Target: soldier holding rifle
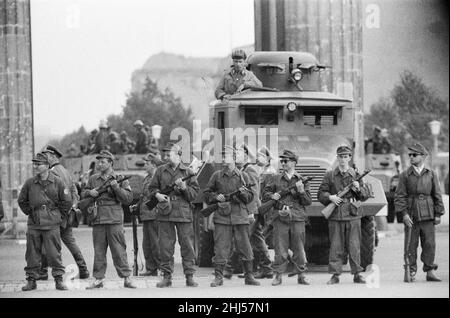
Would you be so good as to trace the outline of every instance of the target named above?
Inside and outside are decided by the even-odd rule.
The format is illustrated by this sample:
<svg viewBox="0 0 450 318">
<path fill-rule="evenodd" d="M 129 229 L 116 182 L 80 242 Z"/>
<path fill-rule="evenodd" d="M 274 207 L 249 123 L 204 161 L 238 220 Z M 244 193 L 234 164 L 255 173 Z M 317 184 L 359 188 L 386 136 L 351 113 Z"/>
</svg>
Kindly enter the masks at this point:
<svg viewBox="0 0 450 318">
<path fill-rule="evenodd" d="M 90 177 L 87 185 L 82 194 L 83 198 L 94 198 L 94 205 L 89 208 L 90 212 L 91 223 L 93 226 L 93 234 L 94 252 L 95 250 L 93 273 L 95 280 L 87 289 L 99 288 L 103 287 L 107 264 L 107 260 L 106 255 L 108 246 L 110 247 L 114 265 L 120 278 L 124 278 L 124 287 L 129 288 L 137 288 L 130 278 L 131 270 L 128 264 L 123 225 L 123 211 L 121 204 L 129 205 L 133 199 L 130 185 L 127 180 L 120 182 L 121 177 L 116 174 L 113 169 L 114 156 L 108 150 L 103 150 L 96 156 L 99 173 L 95 174 Z M 102 190 L 106 187 L 106 191 Z"/>
<path fill-rule="evenodd" d="M 280 155 L 280 161 L 283 167 L 283 172 L 275 175 L 267 184 L 264 190 L 263 198 L 266 201 L 271 199 L 277 201 L 272 212 L 276 214 L 273 218 L 273 229 L 275 256 L 274 269 L 276 275 L 272 283 L 273 287 L 282 284 L 282 274 L 286 271 L 289 262 L 288 257 L 288 249 L 291 249 L 293 253 L 292 261 L 295 267 L 294 273 L 298 274 L 298 284 L 309 285 L 309 282 L 304 275 L 307 261 L 304 247 L 305 243 L 305 229 L 306 213 L 305 206 L 311 205 L 311 197 L 308 182 L 303 183 L 303 177 L 295 171 L 295 166 L 298 160 L 298 156 L 288 150 L 284 150 L 282 155 Z M 291 187 L 290 193 L 282 198 L 279 192 L 290 187 Z"/>
<path fill-rule="evenodd" d="M 224 153 L 224 168 L 216 172 L 212 175 L 204 192 L 207 204 L 218 203 L 218 208 L 213 217 L 214 227 L 214 254 L 213 262 L 215 265 L 215 278 L 210 287 L 215 287 L 223 285 L 223 271 L 227 261 L 231 254 L 233 240 L 236 242 L 235 247 L 240 256 L 243 263 L 245 274 L 245 285 L 260 285 L 253 277 L 253 254 L 249 237 L 249 212 L 246 205 L 251 202 L 254 196 L 252 191 L 246 187 L 251 182 L 247 173 L 243 172 L 236 168 L 236 149 L 231 146 L 225 146 Z M 237 193 L 229 198 L 229 193 Z"/>
<path fill-rule="evenodd" d="M 408 147 L 411 166 L 405 171 L 400 174 L 394 200 L 396 213 L 401 213 L 403 217 L 403 221 L 405 225 L 405 237 L 409 234 L 410 240 L 409 244 L 406 244 L 405 253 L 407 258 L 406 263 L 410 263 L 410 273 L 405 273 L 405 280 L 410 282 L 415 280 L 415 276 L 417 271 L 417 249 L 420 237 L 422 250 L 421 259 L 423 263 L 423 271 L 426 272 L 426 280 L 436 282 L 442 281 L 435 274 L 438 265 L 434 263 L 436 246 L 435 239 L 435 225 L 440 224 L 440 218 L 444 213 L 444 207 L 437 176 L 434 171 L 424 166 L 424 162 L 428 153 L 424 146 L 418 143 Z"/>
<path fill-rule="evenodd" d="M 354 275 L 353 283 L 365 283 L 364 277 L 360 274 L 363 270 L 360 264 L 361 219 L 362 218 L 361 201 L 367 200 L 369 196 L 369 192 L 362 180 L 356 181 L 358 176 L 355 170 L 349 166 L 352 156 L 352 152 L 349 146 L 339 146 L 337 149 L 338 166 L 333 170 L 327 171 L 318 192 L 318 199 L 323 205 L 327 206 L 331 203 L 335 205 L 328 219 L 330 245 L 329 260 L 329 272 L 333 275 L 327 284 L 335 284 L 339 283 L 339 277 L 342 272 L 342 267 L 348 253 L 352 275 Z M 342 196 L 337 195 L 348 186 L 351 189 Z"/>
<path fill-rule="evenodd" d="M 182 148 L 177 144 L 169 143 L 163 150 L 168 158 L 168 162 L 162 166 L 158 167 L 149 186 L 149 199 L 156 198 L 157 202 L 156 209 L 156 218 L 158 222 L 158 233 L 160 253 L 160 269 L 163 273 L 164 277 L 161 281 L 156 284 L 158 288 L 170 287 L 172 284 L 172 274 L 174 270 L 174 248 L 177 236 L 180 244 L 183 270 L 186 278 L 186 286 L 191 287 L 197 287 L 198 285 L 193 278 L 195 271 L 194 264 L 195 260 L 194 243 L 193 216 L 190 204 L 197 196 L 199 189 L 198 183 L 192 171 L 181 162 Z"/>
</svg>

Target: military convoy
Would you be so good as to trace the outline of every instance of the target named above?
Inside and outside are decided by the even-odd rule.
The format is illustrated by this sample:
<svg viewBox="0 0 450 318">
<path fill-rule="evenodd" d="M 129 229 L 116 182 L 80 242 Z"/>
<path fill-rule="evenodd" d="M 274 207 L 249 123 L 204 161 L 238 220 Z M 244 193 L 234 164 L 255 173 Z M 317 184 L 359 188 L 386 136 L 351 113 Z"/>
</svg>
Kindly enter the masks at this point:
<svg viewBox="0 0 450 318">
<path fill-rule="evenodd" d="M 337 147 L 344 144 L 352 147 L 360 143 L 362 136 L 357 133 L 357 109 L 352 101 L 319 89 L 319 75 L 324 68 L 310 53 L 294 52 L 255 52 L 247 58 L 248 67 L 262 82 L 264 87 L 248 89 L 231 97 L 227 102 L 216 101 L 210 104 L 210 127 L 220 130 L 225 137 L 225 128 L 250 128 L 266 130 L 265 140 L 261 141 L 258 135 L 257 145 L 248 144 L 255 149 L 262 143 L 271 149 L 289 149 L 301 157 L 295 169 L 303 175 L 314 177 L 310 184 L 313 200 L 313 204 L 307 208 L 308 221 L 306 236 L 306 250 L 308 261 L 313 264 L 324 265 L 328 263 L 329 242 L 327 222 L 320 212 L 324 208 L 317 200 L 317 192 L 326 170 L 334 168 L 337 164 L 335 153 Z M 363 204 L 361 255 L 363 268 L 372 263 L 375 248 L 375 227 L 374 216 L 378 215 L 387 202 L 381 181 L 369 175 L 365 178 L 371 189 L 372 197 Z M 211 260 L 213 256 L 214 247 L 212 231 L 208 229 L 209 220 L 198 213 L 204 207 L 202 190 L 193 204 L 194 212 L 195 247 L 197 255 L 197 265 L 205 267 L 212 266 Z M 116 172 L 123 175 L 132 175 L 130 183 L 136 198 L 141 191 L 145 171 L 136 164 L 143 155 L 129 154 L 117 156 L 114 166 Z M 67 159 L 62 163 L 78 178 L 95 164 L 95 155 Z M 198 179 L 201 189 L 205 188 L 210 177 L 215 170 L 220 168 L 220 164 L 208 163 L 199 171 Z M 271 137 L 269 131 L 272 127 L 278 129 L 277 137 Z M 130 219 L 125 214 L 125 221 Z"/>
</svg>

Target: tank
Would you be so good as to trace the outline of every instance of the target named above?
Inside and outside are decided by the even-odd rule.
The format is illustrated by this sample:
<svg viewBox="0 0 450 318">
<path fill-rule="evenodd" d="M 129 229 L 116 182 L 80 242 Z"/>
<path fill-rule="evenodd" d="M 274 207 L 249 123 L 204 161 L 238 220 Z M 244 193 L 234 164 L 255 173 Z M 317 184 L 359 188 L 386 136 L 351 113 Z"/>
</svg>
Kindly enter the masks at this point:
<svg viewBox="0 0 450 318">
<path fill-rule="evenodd" d="M 265 145 L 280 152 L 284 149 L 292 150 L 300 157 L 296 169 L 304 176 L 314 177 L 310 184 L 313 203 L 306 209 L 309 220 L 306 231 L 306 251 L 308 260 L 311 264 L 322 265 L 328 264 L 329 244 L 327 222 L 320 212 L 325 207 L 317 201 L 317 192 L 326 171 L 337 166 L 335 151 L 337 147 L 344 144 L 353 148 L 363 137 L 358 132 L 356 108 L 351 101 L 328 92 L 321 91 L 319 86 L 321 73 L 326 68 L 312 54 L 304 52 L 286 52 L 255 52 L 247 58 L 247 67 L 262 81 L 264 88 L 252 88 L 232 96 L 227 103 L 217 101 L 210 103 L 210 126 L 223 131 L 232 127 L 267 129 L 278 128 L 278 137 L 275 141 L 266 136 Z M 361 260 L 364 268 L 372 262 L 375 249 L 375 223 L 374 218 L 387 204 L 382 182 L 369 174 L 365 179 L 371 190 L 371 198 L 363 203 Z M 197 260 L 200 266 L 211 266 L 211 259 L 213 255 L 213 244 L 212 233 L 207 230 L 207 221 L 199 213 L 195 213 L 196 220 L 195 224 Z M 221 166 L 216 165 L 203 169 L 198 178 L 201 187 L 204 188 L 212 172 Z M 251 139 L 247 140 L 251 149 L 259 149 L 259 137 L 257 145 L 251 145 Z M 201 195 L 196 203 L 196 209 L 202 209 Z"/>
</svg>

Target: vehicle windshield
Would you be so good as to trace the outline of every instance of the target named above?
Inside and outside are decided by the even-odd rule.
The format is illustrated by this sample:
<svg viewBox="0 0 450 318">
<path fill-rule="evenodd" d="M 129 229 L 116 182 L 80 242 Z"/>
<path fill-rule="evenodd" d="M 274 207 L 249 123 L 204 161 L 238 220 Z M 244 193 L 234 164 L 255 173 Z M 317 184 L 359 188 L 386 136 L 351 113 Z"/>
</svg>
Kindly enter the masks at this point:
<svg viewBox="0 0 450 318">
<path fill-rule="evenodd" d="M 337 147 L 343 145 L 352 146 L 349 140 L 341 136 L 331 135 L 312 135 L 308 136 L 278 136 L 278 145 L 279 153 L 286 149 L 293 151 L 301 157 L 310 157 L 321 158 L 331 162 L 335 161 Z"/>
</svg>

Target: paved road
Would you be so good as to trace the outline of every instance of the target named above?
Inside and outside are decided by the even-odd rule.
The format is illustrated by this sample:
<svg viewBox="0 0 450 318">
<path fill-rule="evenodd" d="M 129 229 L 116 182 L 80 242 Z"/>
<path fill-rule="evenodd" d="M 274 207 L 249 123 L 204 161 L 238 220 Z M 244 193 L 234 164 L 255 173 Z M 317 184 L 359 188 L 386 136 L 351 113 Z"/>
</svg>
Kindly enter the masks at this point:
<svg viewBox="0 0 450 318">
<path fill-rule="evenodd" d="M 448 227 L 437 233 L 437 257 L 436 261 L 439 265 L 438 275 L 444 280 L 440 283 L 427 283 L 423 273 L 419 272 L 417 282 L 413 284 L 403 284 L 402 257 L 403 236 L 395 233 L 399 226 L 387 235 L 381 238 L 374 262 L 378 270 L 372 271 L 369 275 L 369 280 L 374 281 L 370 286 L 353 284 L 350 274 L 342 275 L 341 284 L 334 286 L 324 285 L 330 276 L 326 273 L 320 272 L 309 273 L 308 276 L 312 282 L 311 286 L 297 286 L 295 278 L 284 278 L 283 285 L 276 287 L 270 286 L 271 280 L 266 279 L 261 281 L 262 287 L 244 286 L 242 279 L 235 277 L 231 280 L 225 281 L 225 286 L 218 288 L 210 288 L 209 284 L 212 278 L 212 268 L 199 268 L 196 277 L 200 285 L 197 289 L 184 287 L 184 278 L 182 274 L 178 247 L 176 257 L 176 270 L 173 287 L 166 289 L 159 289 L 154 286 L 159 278 L 136 278 L 137 290 L 123 289 L 121 280 L 117 278 L 110 255 L 108 257 L 107 282 L 104 290 L 87 291 L 83 288 L 92 280 L 75 281 L 70 291 L 64 292 L 55 291 L 53 281 L 43 282 L 38 282 L 38 290 L 26 293 L 18 291 L 23 283 L 25 263 L 24 259 L 25 249 L 23 242 L 11 240 L 0 240 L 0 298 L 7 297 L 101 297 L 137 297 L 171 298 L 175 297 L 188 298 L 208 297 L 206 298 L 239 297 L 247 298 L 282 297 L 288 298 L 295 297 L 428 297 L 449 297 L 449 238 Z M 91 267 L 93 258 L 93 249 L 91 239 L 91 230 L 87 228 L 76 229 L 76 238 L 85 254 L 86 258 Z M 72 260 L 66 248 L 63 248 L 63 259 L 66 265 Z M 132 242 L 131 228 L 126 228 L 127 241 Z M 128 246 L 130 264 L 132 260 L 131 247 Z M 139 238 L 143 237 L 139 231 Z"/>
</svg>

